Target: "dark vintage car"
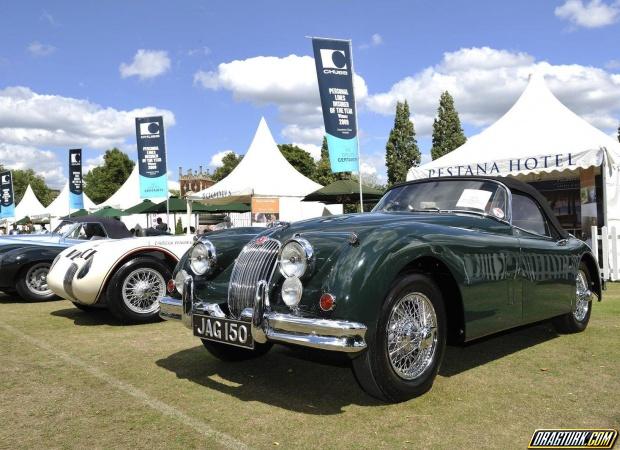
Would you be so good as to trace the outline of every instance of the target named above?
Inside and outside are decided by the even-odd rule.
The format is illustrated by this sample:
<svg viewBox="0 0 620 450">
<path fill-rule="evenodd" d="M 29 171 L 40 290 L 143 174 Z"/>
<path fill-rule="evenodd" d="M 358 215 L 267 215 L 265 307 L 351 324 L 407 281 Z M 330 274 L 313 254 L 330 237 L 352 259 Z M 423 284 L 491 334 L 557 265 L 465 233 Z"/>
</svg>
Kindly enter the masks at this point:
<svg viewBox="0 0 620 450">
<path fill-rule="evenodd" d="M 52 299 L 55 294 L 47 287 L 47 276 L 52 262 L 64 249 L 87 240 L 104 239 L 118 239 L 132 236 L 125 225 L 119 220 L 89 216 L 64 219 L 51 233 L 45 234 L 14 235 L 0 237 L 0 290 L 11 295 L 18 295 L 23 299 L 32 301 Z"/>
<path fill-rule="evenodd" d="M 461 343 L 529 323 L 551 319 L 560 332 L 583 332 L 589 321 L 593 296 L 602 298 L 602 284 L 597 265 L 589 247 L 563 230 L 542 196 L 530 186 L 509 178 L 452 177 L 403 183 L 388 190 L 371 213 L 323 217 L 267 229 L 258 235 L 230 230 L 200 239 L 180 261 L 174 273 L 176 289 L 183 295 L 161 299 L 161 317 L 182 320 L 214 355 L 225 360 L 245 359 L 265 353 L 274 342 L 349 353 L 357 381 L 369 394 L 390 402 L 402 401 L 424 393 L 433 385 L 447 342 Z"/>
</svg>

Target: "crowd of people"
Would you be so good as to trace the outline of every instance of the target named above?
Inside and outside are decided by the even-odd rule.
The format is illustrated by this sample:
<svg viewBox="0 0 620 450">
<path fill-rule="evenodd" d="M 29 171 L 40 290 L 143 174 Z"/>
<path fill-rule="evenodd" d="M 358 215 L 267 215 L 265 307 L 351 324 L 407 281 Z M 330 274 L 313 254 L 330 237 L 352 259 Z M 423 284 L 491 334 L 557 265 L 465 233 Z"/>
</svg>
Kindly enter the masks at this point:
<svg viewBox="0 0 620 450">
<path fill-rule="evenodd" d="M 9 226 L 0 226 L 0 235 L 12 235 L 35 234 L 45 234 L 49 233 L 49 230 L 45 224 L 36 225 L 31 222 L 22 225 L 18 225 L 14 223 Z"/>
</svg>

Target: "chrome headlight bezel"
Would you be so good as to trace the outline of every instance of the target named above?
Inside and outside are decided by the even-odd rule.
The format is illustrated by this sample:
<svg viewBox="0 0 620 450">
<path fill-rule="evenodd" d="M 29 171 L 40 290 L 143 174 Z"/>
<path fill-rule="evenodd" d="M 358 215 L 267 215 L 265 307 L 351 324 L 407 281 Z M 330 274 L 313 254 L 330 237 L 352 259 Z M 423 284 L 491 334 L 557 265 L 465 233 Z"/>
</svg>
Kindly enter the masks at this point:
<svg viewBox="0 0 620 450">
<path fill-rule="evenodd" d="M 312 272 L 314 261 L 314 250 L 309 241 L 301 237 L 294 237 L 286 242 L 281 248 L 278 255 L 278 264 L 280 272 L 285 278 L 291 278 L 295 277 L 300 279 Z M 291 263 L 291 260 L 286 261 L 286 251 L 291 248 L 295 249 L 300 257 L 299 261 Z"/>
<path fill-rule="evenodd" d="M 206 239 L 198 242 L 191 248 L 188 259 L 189 267 L 193 273 L 198 276 L 202 276 L 210 274 L 214 270 L 217 259 L 216 249 L 212 242 Z"/>
<path fill-rule="evenodd" d="M 182 295 L 185 281 L 190 275 L 184 269 L 180 269 L 177 273 L 174 278 L 174 282 L 176 290 Z"/>
</svg>

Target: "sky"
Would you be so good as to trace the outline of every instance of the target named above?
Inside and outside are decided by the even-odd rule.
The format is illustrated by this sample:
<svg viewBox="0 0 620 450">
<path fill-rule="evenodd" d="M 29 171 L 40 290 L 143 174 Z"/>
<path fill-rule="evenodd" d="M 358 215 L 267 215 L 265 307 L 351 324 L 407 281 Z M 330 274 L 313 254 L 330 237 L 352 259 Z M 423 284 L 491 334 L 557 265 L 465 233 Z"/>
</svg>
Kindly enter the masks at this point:
<svg viewBox="0 0 620 450">
<path fill-rule="evenodd" d="M 106 149 L 117 146 L 136 159 L 134 117 L 163 114 L 166 127 L 169 173 L 176 180 L 179 167 L 215 169 L 226 152 L 245 153 L 261 117 L 265 117 L 277 143 L 296 143 L 318 158 L 323 132 L 317 82 L 308 35 L 352 40 L 361 153 L 362 171 L 385 181 L 385 144 L 393 123 L 396 101 L 408 100 L 424 161 L 430 160 L 432 124 L 441 92 L 447 90 L 454 96 L 466 136 L 473 136 L 503 115 L 524 90 L 529 74 L 542 71 L 551 90 L 565 104 L 600 129 L 614 136 L 620 120 L 620 0 L 431 1 L 314 0 L 310 2 L 265 0 L 257 1 L 48 1 L 1 2 L 0 13 L 0 164 L 12 168 L 33 168 L 55 189 L 66 183 L 68 148 L 84 148 L 85 171 L 100 164 Z"/>
</svg>

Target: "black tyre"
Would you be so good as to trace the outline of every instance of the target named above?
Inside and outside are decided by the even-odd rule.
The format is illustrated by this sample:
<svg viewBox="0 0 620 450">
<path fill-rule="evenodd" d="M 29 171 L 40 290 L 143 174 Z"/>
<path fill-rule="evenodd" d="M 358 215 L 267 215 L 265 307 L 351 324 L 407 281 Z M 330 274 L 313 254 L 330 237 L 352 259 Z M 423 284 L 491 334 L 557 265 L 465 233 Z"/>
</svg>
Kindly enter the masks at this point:
<svg viewBox="0 0 620 450">
<path fill-rule="evenodd" d="M 202 339 L 202 342 L 205 348 L 215 357 L 223 361 L 242 361 L 255 358 L 264 355 L 271 349 L 272 345 L 271 343 L 267 343 L 263 344 L 255 343 L 255 348 L 252 350 L 211 341 Z"/>
<path fill-rule="evenodd" d="M 132 259 L 116 270 L 107 287 L 107 305 L 111 313 L 123 322 L 130 323 L 144 323 L 159 320 L 159 299 L 166 294 L 166 281 L 172 277 L 172 268 L 166 263 L 151 257 L 142 256 Z"/>
<path fill-rule="evenodd" d="M 16 289 L 5 289 L 1 291 L 6 295 L 13 298 L 20 298 L 20 297 Z"/>
<path fill-rule="evenodd" d="M 22 299 L 29 301 L 46 301 L 58 298 L 49 288 L 47 284 L 47 277 L 51 264 L 47 262 L 38 262 L 22 269 L 19 274 L 16 281 L 16 291 Z"/>
<path fill-rule="evenodd" d="M 581 332 L 585 330 L 590 320 L 592 306 L 591 277 L 586 265 L 582 262 L 580 265 L 579 271 L 576 277 L 576 292 L 575 303 L 571 312 L 553 319 L 552 323 L 558 332 L 567 334 Z"/>
<path fill-rule="evenodd" d="M 390 402 L 402 402 L 421 395 L 430 389 L 437 374 L 445 349 L 447 333 L 447 321 L 444 304 L 440 290 L 432 279 L 422 274 L 409 274 L 401 277 L 396 280 L 386 298 L 381 310 L 376 330 L 367 337 L 367 348 L 362 355 L 352 361 L 354 373 L 361 387 L 369 394 L 382 400 Z"/>
</svg>

